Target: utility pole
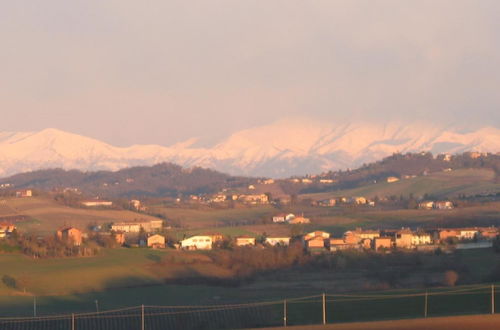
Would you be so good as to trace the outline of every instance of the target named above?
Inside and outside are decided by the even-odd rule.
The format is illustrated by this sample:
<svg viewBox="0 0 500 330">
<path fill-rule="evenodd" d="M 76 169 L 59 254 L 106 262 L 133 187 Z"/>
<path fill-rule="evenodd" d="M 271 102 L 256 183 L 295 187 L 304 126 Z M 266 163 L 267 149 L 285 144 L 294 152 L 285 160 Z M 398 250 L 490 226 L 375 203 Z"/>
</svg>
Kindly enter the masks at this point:
<svg viewBox="0 0 500 330">
<path fill-rule="evenodd" d="M 323 308 L 323 325 L 327 324 L 326 323 L 326 296 L 324 292 L 322 296 Z"/>
<path fill-rule="evenodd" d="M 73 312 L 72 315 L 72 321 L 71 325 L 72 323 L 71 329 L 74 330 L 75 330 L 75 316 Z"/>
<path fill-rule="evenodd" d="M 428 292 L 426 289 L 425 294 L 425 302 L 424 317 L 427 318 L 428 312 Z"/>
<path fill-rule="evenodd" d="M 495 314 L 495 297 L 494 284 L 492 284 L 491 287 L 491 314 Z"/>
<path fill-rule="evenodd" d="M 145 325 L 144 310 L 144 305 L 141 305 L 141 330 L 144 330 L 145 329 Z"/>
<path fill-rule="evenodd" d="M 283 319 L 284 323 L 284 327 L 287 327 L 287 307 L 286 298 L 284 301 L 284 312 L 283 310 L 284 314 Z"/>
</svg>

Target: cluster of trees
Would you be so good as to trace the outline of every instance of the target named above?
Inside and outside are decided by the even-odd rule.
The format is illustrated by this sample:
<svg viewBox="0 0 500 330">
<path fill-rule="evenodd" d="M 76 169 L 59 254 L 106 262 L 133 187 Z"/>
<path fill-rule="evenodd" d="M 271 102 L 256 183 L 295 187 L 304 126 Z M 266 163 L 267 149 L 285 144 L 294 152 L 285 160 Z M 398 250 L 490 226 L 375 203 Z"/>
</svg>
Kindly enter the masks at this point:
<svg viewBox="0 0 500 330">
<path fill-rule="evenodd" d="M 14 232 L 10 237 L 2 241 L 0 248 L 0 252 L 11 252 L 18 251 L 28 256 L 35 258 L 73 257 L 84 257 L 97 255 L 102 247 L 106 246 L 103 241 L 101 241 L 94 239 L 89 239 L 79 246 L 75 246 L 72 241 L 62 240 L 58 239 L 54 236 L 43 237 L 32 235 L 21 235 L 16 232 Z"/>
</svg>

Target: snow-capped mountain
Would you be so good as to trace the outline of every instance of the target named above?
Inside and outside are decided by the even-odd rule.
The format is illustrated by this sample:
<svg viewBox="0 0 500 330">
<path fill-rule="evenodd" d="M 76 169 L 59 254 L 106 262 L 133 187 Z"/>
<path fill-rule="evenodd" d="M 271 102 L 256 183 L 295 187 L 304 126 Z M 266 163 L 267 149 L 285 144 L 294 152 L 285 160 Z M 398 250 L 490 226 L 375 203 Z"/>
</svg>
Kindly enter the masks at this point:
<svg viewBox="0 0 500 330">
<path fill-rule="evenodd" d="M 135 145 L 123 148 L 110 145 L 94 139 L 54 129 L 46 129 L 38 132 L 0 133 L 0 176 L 4 177 L 17 173 L 39 169 L 54 168 L 89 170 L 116 170 L 126 167 L 141 165 L 150 165 L 162 162 L 172 162 L 186 167 L 199 166 L 210 168 L 236 175 L 248 175 L 274 177 L 282 177 L 312 173 L 317 173 L 333 169 L 354 168 L 362 164 L 378 160 L 395 152 L 409 152 L 430 151 L 434 153 L 459 153 L 467 151 L 500 152 L 500 129 L 488 127 L 465 133 L 452 129 L 448 129 L 425 123 L 414 123 L 410 124 L 392 123 L 385 124 L 363 123 L 334 124 L 304 120 L 284 120 L 269 125 L 243 130 L 235 133 L 220 143 L 210 148 L 193 148 L 194 139 L 167 147 L 156 145 Z"/>
</svg>

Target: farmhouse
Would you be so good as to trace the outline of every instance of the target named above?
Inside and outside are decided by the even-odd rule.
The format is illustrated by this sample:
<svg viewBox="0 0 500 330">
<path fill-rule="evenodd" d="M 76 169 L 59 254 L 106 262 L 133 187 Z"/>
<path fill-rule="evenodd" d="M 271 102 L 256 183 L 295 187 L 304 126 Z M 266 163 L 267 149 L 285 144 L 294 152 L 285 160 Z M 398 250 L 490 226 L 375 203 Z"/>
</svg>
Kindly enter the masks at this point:
<svg viewBox="0 0 500 330">
<path fill-rule="evenodd" d="M 258 194 L 254 195 L 250 194 L 248 195 L 241 195 L 237 197 L 238 200 L 244 203 L 249 204 L 267 204 L 269 203 L 269 199 L 267 195 L 265 194 Z"/>
<path fill-rule="evenodd" d="M 475 238 L 479 233 L 478 229 L 476 228 L 463 228 L 459 230 L 459 233 L 458 238 L 462 240 L 471 240 Z"/>
<path fill-rule="evenodd" d="M 134 233 L 138 233 L 142 227 L 145 232 L 152 232 L 157 231 L 162 229 L 163 225 L 163 220 L 151 220 L 149 221 L 140 221 L 122 222 L 114 223 L 111 228 L 111 230 L 117 232 Z"/>
<path fill-rule="evenodd" d="M 412 242 L 413 234 L 411 230 L 407 229 L 403 229 L 396 232 L 396 247 L 399 248 L 405 248 L 407 249 L 412 247 Z"/>
<path fill-rule="evenodd" d="M 255 245 L 255 239 L 254 237 L 246 236 L 241 236 L 236 238 L 236 246 L 240 247 L 245 246 L 251 246 Z"/>
<path fill-rule="evenodd" d="M 213 241 L 211 236 L 204 236 L 200 235 L 198 236 L 193 236 L 189 238 L 185 239 L 181 241 L 181 248 L 191 250 L 211 250 Z"/>
<path fill-rule="evenodd" d="M 380 237 L 380 231 L 376 230 L 362 230 L 361 228 L 357 228 L 353 231 L 348 231 L 344 233 L 344 239 L 346 243 L 351 244 L 356 244 L 360 243 L 363 239 L 368 239 L 372 240 L 377 237 Z"/>
<path fill-rule="evenodd" d="M 153 248 L 153 249 L 160 248 L 165 248 L 165 237 L 161 235 L 157 234 L 150 236 L 147 239 L 147 246 Z"/>
<path fill-rule="evenodd" d="M 429 210 L 434 208 L 434 202 L 432 201 L 423 201 L 418 204 L 418 208 L 420 209 Z"/>
<path fill-rule="evenodd" d="M 436 201 L 434 205 L 435 208 L 441 210 L 446 210 L 453 209 L 454 207 L 453 203 L 450 201 Z"/>
<path fill-rule="evenodd" d="M 82 231 L 76 228 L 72 227 L 63 227 L 57 231 L 56 235 L 59 240 L 72 241 L 75 246 L 80 246 L 82 243 Z"/>
<path fill-rule="evenodd" d="M 286 215 L 284 214 L 278 214 L 274 216 L 273 217 L 272 219 L 274 223 L 284 223 L 286 218 Z"/>
<path fill-rule="evenodd" d="M 329 241 L 329 247 L 332 252 L 350 249 L 358 249 L 360 245 L 356 244 L 353 244 L 345 242 L 344 239 L 338 238 L 331 238 Z"/>
<path fill-rule="evenodd" d="M 304 241 L 307 241 L 317 237 L 321 237 L 322 239 L 326 239 L 330 238 L 330 233 L 322 231 L 313 231 L 315 232 L 306 233 L 308 234 L 304 235 Z"/>
<path fill-rule="evenodd" d="M 439 240 L 442 242 L 449 238 L 459 238 L 457 237 L 461 234 L 460 233 L 458 230 L 450 229 L 442 229 L 440 230 L 439 231 Z"/>
<path fill-rule="evenodd" d="M 300 216 L 298 217 L 293 218 L 287 222 L 289 222 L 291 224 L 309 224 L 311 219 Z"/>
<path fill-rule="evenodd" d="M 279 245 L 281 246 L 285 246 L 289 245 L 290 239 L 290 237 L 267 237 L 265 241 L 265 243 L 270 244 L 268 245 L 275 246 Z"/>
<path fill-rule="evenodd" d="M 113 202 L 105 200 L 95 199 L 91 200 L 86 200 L 81 202 L 82 205 L 88 207 L 109 207 L 113 205 Z"/>
<path fill-rule="evenodd" d="M 431 239 L 431 235 L 427 233 L 423 232 L 419 232 L 412 235 L 411 242 L 412 246 L 425 245 L 431 244 L 432 240 Z"/>
<path fill-rule="evenodd" d="M 376 251 L 380 250 L 381 249 L 391 249 L 392 247 L 392 239 L 389 237 L 378 237 L 374 239 L 374 247 Z"/>
<path fill-rule="evenodd" d="M 27 189 L 23 190 L 16 191 L 16 197 L 20 198 L 31 197 L 33 196 L 32 191 L 33 190 Z"/>
</svg>

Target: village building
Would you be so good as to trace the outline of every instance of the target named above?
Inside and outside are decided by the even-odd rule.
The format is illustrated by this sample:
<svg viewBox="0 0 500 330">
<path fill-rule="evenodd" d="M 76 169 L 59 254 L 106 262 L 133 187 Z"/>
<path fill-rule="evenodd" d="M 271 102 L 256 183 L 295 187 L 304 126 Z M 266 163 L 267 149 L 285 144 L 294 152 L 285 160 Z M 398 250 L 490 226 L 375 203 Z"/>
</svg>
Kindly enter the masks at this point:
<svg viewBox="0 0 500 330">
<path fill-rule="evenodd" d="M 269 200 L 268 195 L 264 194 L 258 194 L 254 195 L 238 195 L 237 200 L 247 204 L 268 204 Z"/>
<path fill-rule="evenodd" d="M 11 235 L 16 229 L 16 226 L 11 223 L 5 222 L 0 222 L 0 238 L 4 238 Z"/>
<path fill-rule="evenodd" d="M 349 200 L 350 203 L 358 205 L 365 204 L 367 203 L 367 199 L 365 197 L 359 196 L 357 197 L 351 197 Z"/>
<path fill-rule="evenodd" d="M 254 237 L 246 236 L 241 236 L 236 238 L 236 246 L 240 247 L 247 246 L 254 246 L 256 242 L 256 240 Z"/>
<path fill-rule="evenodd" d="M 289 222 L 291 224 L 309 224 L 311 222 L 309 218 L 305 218 L 305 217 L 300 216 L 298 217 L 293 218 L 287 222 Z"/>
<path fill-rule="evenodd" d="M 363 230 L 360 228 L 356 228 L 356 229 L 352 231 L 348 231 L 344 233 L 344 239 L 346 243 L 353 244 L 358 244 L 364 239 L 368 239 L 372 240 L 375 238 L 380 236 L 380 231 L 376 230 Z"/>
<path fill-rule="evenodd" d="M 153 249 L 160 248 L 165 248 L 165 243 L 166 241 L 164 236 L 157 234 L 150 236 L 147 239 L 147 246 L 153 248 Z"/>
<path fill-rule="evenodd" d="M 352 249 L 357 249 L 359 248 L 359 244 L 348 243 L 343 240 L 345 239 L 339 238 L 330 238 L 329 241 L 329 245 L 330 251 L 334 252 L 337 251 Z"/>
<path fill-rule="evenodd" d="M 412 247 L 412 242 L 413 234 L 411 230 L 407 229 L 403 229 L 396 232 L 396 240 L 395 238 L 396 246 L 397 248 L 401 248 L 408 249 Z"/>
<path fill-rule="evenodd" d="M 458 238 L 462 240 L 471 240 L 477 237 L 479 233 L 478 229 L 474 228 L 463 228 L 459 230 L 459 233 Z"/>
<path fill-rule="evenodd" d="M 290 237 L 268 237 L 265 239 L 265 243 L 272 246 L 278 246 L 276 245 L 283 246 L 288 246 L 290 241 Z"/>
<path fill-rule="evenodd" d="M 290 213 L 285 216 L 285 221 L 288 222 L 292 220 L 296 217 L 293 213 Z"/>
<path fill-rule="evenodd" d="M 434 208 L 434 202 L 432 201 L 423 201 L 419 203 L 418 206 L 419 209 L 430 210 Z"/>
<path fill-rule="evenodd" d="M 374 248 L 377 252 L 378 251 L 382 249 L 391 249 L 393 245 L 392 243 L 392 239 L 389 237 L 378 237 L 374 239 Z"/>
<path fill-rule="evenodd" d="M 126 237 L 124 233 L 120 232 L 117 232 L 113 233 L 116 243 L 120 244 L 121 245 L 125 244 L 126 240 Z"/>
<path fill-rule="evenodd" d="M 273 217 L 272 219 L 274 223 L 284 223 L 286 219 L 286 215 L 284 214 L 278 214 L 274 216 Z"/>
<path fill-rule="evenodd" d="M 388 182 L 386 183 L 391 183 L 399 181 L 399 178 L 398 178 L 394 176 L 389 176 L 391 177 L 387 177 L 386 181 Z"/>
<path fill-rule="evenodd" d="M 159 231 L 163 228 L 163 220 L 151 220 L 147 221 L 140 221 L 120 222 L 112 224 L 111 229 L 112 231 L 119 232 L 132 233 L 136 233 L 140 232 L 141 228 L 146 232 L 150 232 Z"/>
<path fill-rule="evenodd" d="M 444 242 L 445 241 L 449 238 L 457 238 L 458 240 L 458 235 L 459 237 L 460 233 L 458 230 L 452 229 L 443 229 L 439 230 L 439 238 L 440 242 Z"/>
<path fill-rule="evenodd" d="M 24 189 L 26 190 L 22 190 L 16 191 L 16 196 L 17 198 L 21 198 L 32 197 L 33 195 L 32 190 L 30 189 Z"/>
<path fill-rule="evenodd" d="M 427 233 L 421 232 L 417 232 L 419 233 L 415 233 L 412 235 L 411 242 L 412 246 L 425 245 L 431 244 L 432 242 L 431 235 Z"/>
<path fill-rule="evenodd" d="M 492 227 L 488 227 L 486 228 L 481 228 L 479 234 L 482 239 L 491 240 L 496 238 L 499 234 L 498 228 Z"/>
<path fill-rule="evenodd" d="M 454 206 L 452 202 L 450 201 L 436 201 L 434 204 L 434 208 L 441 210 L 449 210 L 454 208 Z"/>
<path fill-rule="evenodd" d="M 319 182 L 325 184 L 329 184 L 334 183 L 334 180 L 330 179 L 320 179 Z"/>
<path fill-rule="evenodd" d="M 109 207 L 113 205 L 113 202 L 111 201 L 96 199 L 92 199 L 94 200 L 89 200 L 81 201 L 81 203 L 83 206 L 90 207 Z"/>
<path fill-rule="evenodd" d="M 322 237 L 320 238 L 326 239 L 330 238 L 330 233 L 322 231 L 316 231 L 308 233 L 303 237 L 304 241 L 307 241 L 317 237 Z"/>
<path fill-rule="evenodd" d="M 76 228 L 72 227 L 63 227 L 58 230 L 56 234 L 57 238 L 60 240 L 68 241 L 72 241 L 75 246 L 80 246 L 82 243 L 82 231 Z"/>
<path fill-rule="evenodd" d="M 336 205 L 336 199 L 332 199 L 334 198 L 331 199 L 319 200 L 317 203 L 318 206 L 327 207 L 332 207 Z"/>
<path fill-rule="evenodd" d="M 181 248 L 189 250 L 211 250 L 213 241 L 211 236 L 205 236 L 200 235 L 196 236 L 193 236 L 188 238 L 181 241 Z"/>
</svg>

